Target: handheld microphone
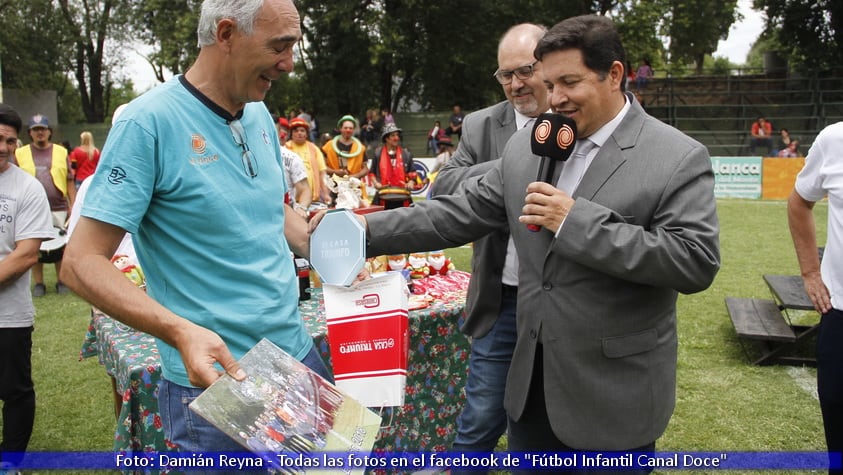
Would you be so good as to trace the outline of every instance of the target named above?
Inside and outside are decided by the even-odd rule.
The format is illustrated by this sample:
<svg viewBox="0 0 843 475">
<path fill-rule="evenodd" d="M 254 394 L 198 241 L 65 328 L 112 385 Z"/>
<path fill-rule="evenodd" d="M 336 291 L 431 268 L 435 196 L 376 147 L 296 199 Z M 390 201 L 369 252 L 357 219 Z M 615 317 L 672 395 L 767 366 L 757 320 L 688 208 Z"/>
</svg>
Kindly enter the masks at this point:
<svg viewBox="0 0 843 475">
<path fill-rule="evenodd" d="M 567 116 L 556 113 L 543 113 L 536 118 L 531 137 L 531 150 L 533 154 L 542 157 L 538 169 L 536 181 L 542 181 L 548 184 L 552 181 L 557 161 L 566 161 L 572 154 L 576 140 L 576 123 Z M 540 226 L 533 224 L 527 224 L 528 231 L 536 232 L 540 230 Z"/>
</svg>

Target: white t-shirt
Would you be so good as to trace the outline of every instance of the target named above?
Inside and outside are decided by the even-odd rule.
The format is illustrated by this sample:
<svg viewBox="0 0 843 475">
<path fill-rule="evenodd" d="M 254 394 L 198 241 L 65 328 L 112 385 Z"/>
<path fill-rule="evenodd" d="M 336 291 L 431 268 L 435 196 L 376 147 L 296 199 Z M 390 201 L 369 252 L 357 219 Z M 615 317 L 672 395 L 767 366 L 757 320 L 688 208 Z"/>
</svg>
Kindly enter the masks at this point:
<svg viewBox="0 0 843 475">
<path fill-rule="evenodd" d="M 813 143 L 808 153 L 804 167 L 797 177 L 794 190 L 805 200 L 816 202 L 827 196 L 829 201 L 827 232 L 827 240 L 821 266 L 821 276 L 831 295 L 832 307 L 839 310 L 843 309 L 843 269 L 840 264 L 843 260 L 843 122 L 838 122 L 823 129 Z"/>
<path fill-rule="evenodd" d="M 5 172 L 0 172 L 0 262 L 15 250 L 17 242 L 26 239 L 50 239 L 54 233 L 49 204 L 43 187 L 35 178 L 14 165 L 10 165 Z M 9 285 L 0 287 L 0 328 L 24 328 L 32 326 L 34 322 L 35 311 L 30 290 L 30 272 L 28 269 L 21 277 Z"/>
<path fill-rule="evenodd" d="M 87 191 L 93 178 L 93 174 L 84 180 L 77 191 L 75 200 L 69 218 L 67 232 L 67 236 L 68 242 L 71 237 L 79 220 L 81 211 Z M 125 255 L 131 264 L 135 265 L 139 265 L 136 253 L 133 245 L 132 236 L 129 232 L 125 234 L 114 255 Z"/>
<path fill-rule="evenodd" d="M 287 189 L 293 202 L 297 202 L 295 184 L 303 180 L 307 180 L 308 176 L 302 159 L 298 154 L 283 146 L 281 146 L 281 151 L 284 163 L 285 178 L 287 181 Z"/>
</svg>

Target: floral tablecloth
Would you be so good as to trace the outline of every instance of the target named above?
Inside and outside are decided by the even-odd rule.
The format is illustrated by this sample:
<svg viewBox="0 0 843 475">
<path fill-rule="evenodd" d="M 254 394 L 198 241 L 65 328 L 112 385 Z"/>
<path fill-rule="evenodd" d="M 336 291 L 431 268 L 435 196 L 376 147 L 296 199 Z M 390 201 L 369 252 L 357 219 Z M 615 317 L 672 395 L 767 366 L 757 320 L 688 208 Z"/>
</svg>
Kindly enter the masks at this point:
<svg viewBox="0 0 843 475">
<path fill-rule="evenodd" d="M 114 442 L 114 450 L 120 452 L 138 452 L 163 451 L 167 449 L 158 409 L 157 394 L 160 377 L 160 359 L 154 338 L 114 320 L 98 310 L 93 309 L 91 321 L 80 354 L 80 359 L 96 356 L 107 372 L 116 381 L 116 391 L 124 397 L 117 423 Z"/>
<path fill-rule="evenodd" d="M 430 277 L 417 283 L 416 288 L 430 289 L 435 298 L 428 300 L 428 307 L 410 312 L 410 346 L 405 403 L 401 408 L 385 408 L 383 415 L 384 422 L 376 444 L 376 450 L 396 452 L 439 451 L 448 448 L 455 434 L 456 418 L 464 402 L 463 386 L 468 372 L 469 341 L 458 329 L 458 320 L 462 318 L 469 273 L 453 271 L 447 275 Z M 117 389 L 124 398 L 114 440 L 114 450 L 122 452 L 157 451 L 168 450 L 158 413 L 157 388 L 160 377 L 159 355 L 153 338 L 118 322 L 93 309 L 91 321 L 80 354 L 80 358 L 97 356 L 107 373 L 115 378 Z M 300 310 L 307 327 L 324 359 L 331 364 L 321 289 L 311 289 L 311 300 L 301 302 Z"/>
</svg>

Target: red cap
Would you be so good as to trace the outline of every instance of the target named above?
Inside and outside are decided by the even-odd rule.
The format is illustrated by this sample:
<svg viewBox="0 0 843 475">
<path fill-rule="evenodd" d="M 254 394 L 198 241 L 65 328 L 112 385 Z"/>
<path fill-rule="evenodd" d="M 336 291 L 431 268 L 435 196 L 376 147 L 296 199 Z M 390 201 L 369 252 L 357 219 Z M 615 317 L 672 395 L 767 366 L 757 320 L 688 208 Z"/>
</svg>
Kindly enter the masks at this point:
<svg viewBox="0 0 843 475">
<path fill-rule="evenodd" d="M 303 127 L 309 130 L 310 126 L 310 125 L 307 121 L 302 118 L 297 117 L 291 120 L 289 126 L 291 130 L 297 127 Z"/>
</svg>

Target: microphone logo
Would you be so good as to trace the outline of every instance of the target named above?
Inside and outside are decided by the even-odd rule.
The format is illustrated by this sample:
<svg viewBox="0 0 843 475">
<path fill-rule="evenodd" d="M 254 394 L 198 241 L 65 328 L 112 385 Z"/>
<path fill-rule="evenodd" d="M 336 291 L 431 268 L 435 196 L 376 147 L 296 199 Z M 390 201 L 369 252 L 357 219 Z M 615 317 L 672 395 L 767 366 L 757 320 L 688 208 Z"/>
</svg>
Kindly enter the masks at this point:
<svg viewBox="0 0 843 475">
<path fill-rule="evenodd" d="M 561 149 L 565 150 L 573 144 L 575 140 L 575 133 L 571 127 L 567 124 L 564 124 L 560 129 L 556 136 L 557 144 Z M 549 129 L 549 123 L 548 126 Z"/>
<path fill-rule="evenodd" d="M 551 133 L 552 127 L 551 123 L 547 118 L 538 123 L 534 130 L 534 137 L 536 142 L 540 144 L 544 144 Z M 560 138 L 562 132 L 560 129 Z"/>
</svg>

